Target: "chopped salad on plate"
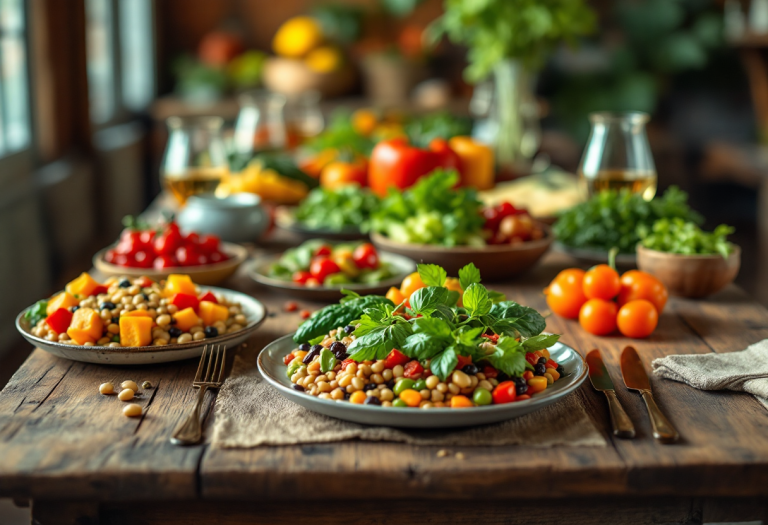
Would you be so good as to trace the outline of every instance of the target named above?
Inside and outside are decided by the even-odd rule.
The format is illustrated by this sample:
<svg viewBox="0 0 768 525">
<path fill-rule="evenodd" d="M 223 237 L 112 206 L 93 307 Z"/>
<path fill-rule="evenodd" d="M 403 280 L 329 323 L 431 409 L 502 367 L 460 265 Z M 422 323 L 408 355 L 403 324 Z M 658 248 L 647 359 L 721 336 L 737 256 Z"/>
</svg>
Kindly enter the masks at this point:
<svg viewBox="0 0 768 525">
<path fill-rule="evenodd" d="M 514 302 L 480 284 L 480 273 L 472 263 L 461 269 L 458 278 L 449 278 L 444 269 L 436 265 L 420 264 L 417 272 L 405 279 L 400 289 L 393 288 L 386 296 L 362 296 L 347 290 L 339 303 L 321 309 L 300 326 L 294 337 L 298 347 L 284 357 L 285 371 L 295 390 L 328 400 L 395 408 L 465 408 L 522 401 L 544 391 L 566 374 L 565 369 L 551 358 L 547 349 L 558 341 L 559 335 L 544 334 L 545 320 L 535 309 Z"/>
</svg>

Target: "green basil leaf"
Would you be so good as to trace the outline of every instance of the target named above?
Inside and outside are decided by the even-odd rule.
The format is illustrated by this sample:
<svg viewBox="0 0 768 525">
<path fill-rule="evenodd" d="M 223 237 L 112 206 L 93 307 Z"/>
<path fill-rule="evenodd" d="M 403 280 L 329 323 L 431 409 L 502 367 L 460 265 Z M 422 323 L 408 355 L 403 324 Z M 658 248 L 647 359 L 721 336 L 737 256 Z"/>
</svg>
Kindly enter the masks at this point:
<svg viewBox="0 0 768 525">
<path fill-rule="evenodd" d="M 411 320 L 411 324 L 414 333 L 424 333 L 436 338 L 450 339 L 453 328 L 452 324 L 442 319 L 426 317 L 422 317 Z"/>
<path fill-rule="evenodd" d="M 474 328 L 466 326 L 463 326 L 454 332 L 453 334 L 458 344 L 469 347 L 476 347 L 483 341 L 480 341 L 481 335 L 485 330 L 483 326 Z"/>
<path fill-rule="evenodd" d="M 432 357 L 430 364 L 430 368 L 433 374 L 437 375 L 442 381 L 446 380 L 448 376 L 452 373 L 458 363 L 458 356 L 456 350 L 453 346 L 449 346 L 442 352 Z"/>
<path fill-rule="evenodd" d="M 490 313 L 498 319 L 497 323 L 491 327 L 497 334 L 505 334 L 511 336 L 517 335 L 515 332 L 524 337 L 531 337 L 540 334 L 546 327 L 546 322 L 543 316 L 539 312 L 532 308 L 521 305 L 513 301 L 503 301 L 492 306 Z"/>
<path fill-rule="evenodd" d="M 543 334 L 531 337 L 522 341 L 522 345 L 526 352 L 532 352 L 550 347 L 558 341 L 560 336 L 555 334 Z"/>
<path fill-rule="evenodd" d="M 396 322 L 395 324 L 378 327 L 370 331 L 361 337 L 356 338 L 354 342 L 348 347 L 348 352 L 351 358 L 357 361 L 380 359 L 384 359 L 393 348 L 402 348 L 406 340 L 413 332 L 410 324 L 406 322 Z"/>
<path fill-rule="evenodd" d="M 40 320 L 47 318 L 47 312 L 48 300 L 39 300 L 31 307 L 25 312 L 24 317 L 30 324 L 33 328 Z"/>
<path fill-rule="evenodd" d="M 467 290 L 472 284 L 480 283 L 481 279 L 480 272 L 478 268 L 472 263 L 468 264 L 459 270 L 459 278 L 461 286 L 463 290 Z"/>
<path fill-rule="evenodd" d="M 526 367 L 525 353 L 522 344 L 512 337 L 502 336 L 498 341 L 492 354 L 483 357 L 495 368 L 505 373 L 510 376 L 519 376 L 525 371 Z"/>
<path fill-rule="evenodd" d="M 352 290 L 342 288 L 341 293 L 345 296 L 340 299 L 340 303 L 343 304 L 354 299 L 361 298 L 360 294 Z"/>
<path fill-rule="evenodd" d="M 326 336 L 325 335 L 321 335 L 308 341 L 308 344 L 312 345 L 319 344 L 324 340 Z"/>
<path fill-rule="evenodd" d="M 492 302 L 493 303 L 495 304 L 506 300 L 506 295 L 503 293 L 496 291 L 492 290 L 488 290 L 488 295 Z"/>
<path fill-rule="evenodd" d="M 450 339 L 438 337 L 425 333 L 415 333 L 407 338 L 405 343 L 401 349 L 408 357 L 414 358 L 420 360 L 429 359 L 439 353 L 445 348 L 447 343 L 450 343 Z"/>
<path fill-rule="evenodd" d="M 331 330 L 340 326 L 345 326 L 360 318 L 364 311 L 377 305 L 382 304 L 394 307 L 393 303 L 384 297 L 375 295 L 371 295 L 352 299 L 342 304 L 330 305 L 316 312 L 312 317 L 301 324 L 293 338 L 296 343 L 305 343 L 320 336 L 324 336 Z"/>
<path fill-rule="evenodd" d="M 472 317 L 481 317 L 491 312 L 492 303 L 488 295 L 487 289 L 482 285 L 477 283 L 472 283 L 465 291 L 463 297 L 463 306 Z"/>
<path fill-rule="evenodd" d="M 442 287 L 444 284 L 447 277 L 447 272 L 440 266 L 432 264 L 419 264 L 417 267 L 418 272 L 424 284 L 430 287 Z"/>
<path fill-rule="evenodd" d="M 290 378 L 302 365 L 302 360 L 298 358 L 294 358 L 289 364 L 286 371 L 286 375 Z"/>
<path fill-rule="evenodd" d="M 449 303 L 452 297 L 451 291 L 443 287 L 429 286 L 418 290 L 410 297 L 410 310 L 416 315 L 420 314 L 426 316 L 430 315 L 441 305 L 448 307 L 453 306 Z"/>
<path fill-rule="evenodd" d="M 320 368 L 322 373 L 331 372 L 337 364 L 337 360 L 334 354 L 328 349 L 323 349 L 320 353 Z"/>
</svg>

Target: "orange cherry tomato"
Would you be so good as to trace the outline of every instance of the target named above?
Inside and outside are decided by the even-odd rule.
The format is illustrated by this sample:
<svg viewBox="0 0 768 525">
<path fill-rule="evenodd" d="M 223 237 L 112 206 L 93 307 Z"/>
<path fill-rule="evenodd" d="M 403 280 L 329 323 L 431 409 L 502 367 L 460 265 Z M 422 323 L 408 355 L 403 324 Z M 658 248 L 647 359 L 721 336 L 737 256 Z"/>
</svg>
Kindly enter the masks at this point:
<svg viewBox="0 0 768 525">
<path fill-rule="evenodd" d="M 620 307 L 631 301 L 642 299 L 649 301 L 655 306 L 658 313 L 662 312 L 668 299 L 668 292 L 665 286 L 654 276 L 638 270 L 631 270 L 622 274 L 621 281 L 621 290 L 618 296 L 618 303 Z"/>
<path fill-rule="evenodd" d="M 556 277 L 545 291 L 547 303 L 550 309 L 556 314 L 564 318 L 574 319 L 578 318 L 580 309 L 587 299 L 584 294 L 583 289 L 583 279 L 585 271 L 577 269 L 569 269 L 562 272 Z"/>
<path fill-rule="evenodd" d="M 611 333 L 616 330 L 616 325 L 617 307 L 616 303 L 602 299 L 588 299 L 581 308 L 579 314 L 579 324 L 588 332 L 595 335 L 606 335 Z"/>
<path fill-rule="evenodd" d="M 404 297 L 409 298 L 416 291 L 421 288 L 426 287 L 421 278 L 418 272 L 413 272 L 413 273 L 405 277 L 401 284 L 400 291 Z"/>
<path fill-rule="evenodd" d="M 335 161 L 330 163 L 323 168 L 320 175 L 320 185 L 324 188 L 333 189 L 350 184 L 356 184 L 360 186 L 366 186 L 368 173 L 367 164 L 364 160 L 362 161 L 349 162 Z"/>
<path fill-rule="evenodd" d="M 635 338 L 644 338 L 651 334 L 655 329 L 658 323 L 659 314 L 655 306 L 648 300 L 641 299 L 628 302 L 620 308 L 616 321 L 619 329 L 622 334 L 628 337 Z"/>
<path fill-rule="evenodd" d="M 585 296 L 589 299 L 599 299 L 610 300 L 617 296 L 621 289 L 621 283 L 619 275 L 614 269 L 605 264 L 601 264 L 594 267 L 585 273 L 583 280 L 583 288 Z"/>
</svg>

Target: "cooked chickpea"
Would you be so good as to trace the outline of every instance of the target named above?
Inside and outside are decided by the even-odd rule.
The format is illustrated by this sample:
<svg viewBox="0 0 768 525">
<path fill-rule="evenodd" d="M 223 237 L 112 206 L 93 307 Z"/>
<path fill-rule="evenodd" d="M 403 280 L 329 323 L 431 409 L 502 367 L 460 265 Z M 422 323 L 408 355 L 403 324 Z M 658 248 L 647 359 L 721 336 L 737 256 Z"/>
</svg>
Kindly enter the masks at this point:
<svg viewBox="0 0 768 525">
<path fill-rule="evenodd" d="M 167 345 L 169 340 L 167 339 L 158 338 L 153 341 L 153 345 L 156 346 L 162 346 Z"/>
<path fill-rule="evenodd" d="M 344 392 L 341 388 L 336 388 L 330 394 L 332 399 L 337 400 L 343 400 L 344 398 Z"/>
<path fill-rule="evenodd" d="M 394 393 L 389 388 L 385 388 L 380 391 L 379 396 L 380 400 L 383 401 L 392 401 L 394 398 Z"/>
<path fill-rule="evenodd" d="M 99 388 L 99 392 L 104 395 L 108 395 L 113 394 L 115 393 L 113 384 L 109 382 L 108 382 L 101 384 Z"/>
<path fill-rule="evenodd" d="M 457 384 L 453 383 L 449 383 L 447 386 L 449 391 L 454 395 L 456 395 L 460 393 L 461 389 Z"/>
<path fill-rule="evenodd" d="M 391 369 L 385 369 L 381 374 L 384 380 L 388 382 L 389 381 L 393 379 L 393 374 Z"/>
<path fill-rule="evenodd" d="M 127 290 L 128 294 L 133 295 L 135 295 L 141 292 L 141 287 L 136 285 L 134 285 L 127 288 Z"/>
<path fill-rule="evenodd" d="M 169 314 L 173 314 L 178 312 L 178 307 L 172 304 L 168 305 L 167 306 L 167 310 Z"/>
<path fill-rule="evenodd" d="M 445 383 L 439 382 L 436 386 L 435 388 L 439 391 L 444 394 L 448 391 L 448 387 Z"/>
<path fill-rule="evenodd" d="M 345 370 L 346 373 L 353 375 L 356 373 L 358 368 L 356 363 L 352 363 L 348 364 Z"/>
<path fill-rule="evenodd" d="M 427 389 L 424 389 L 419 392 L 423 400 L 429 400 L 431 397 L 431 390 Z"/>
<path fill-rule="evenodd" d="M 127 387 L 126 389 L 124 389 L 118 394 L 118 398 L 122 401 L 129 401 L 134 398 L 135 392 Z"/>
<path fill-rule="evenodd" d="M 384 383 L 384 379 L 381 374 L 375 373 L 370 376 L 370 380 L 374 383 L 378 385 Z"/>
<path fill-rule="evenodd" d="M 123 414 L 128 417 L 136 417 L 141 416 L 143 411 L 141 406 L 134 403 L 126 405 L 123 409 Z"/>
<path fill-rule="evenodd" d="M 121 389 L 130 389 L 136 392 L 138 391 L 138 387 L 137 383 L 131 380 L 124 380 L 120 385 Z"/>
<path fill-rule="evenodd" d="M 232 324 L 227 330 L 228 333 L 232 333 L 237 331 L 242 330 L 243 327 L 239 324 L 235 323 L 236 324 Z"/>
<path fill-rule="evenodd" d="M 361 390 L 365 387 L 365 382 L 360 378 L 358 377 L 354 377 L 351 382 L 352 386 L 354 386 L 356 390 Z"/>
<path fill-rule="evenodd" d="M 432 390 L 431 393 L 431 398 L 432 402 L 442 402 L 444 398 L 444 394 L 438 390 Z"/>
<path fill-rule="evenodd" d="M 201 326 L 194 326 L 190 328 L 189 333 L 193 335 L 198 332 L 203 332 L 204 330 L 205 329 Z"/>
<path fill-rule="evenodd" d="M 493 385 L 487 380 L 481 380 L 480 382 L 479 380 L 477 387 L 479 388 L 483 388 L 489 391 L 493 391 Z"/>
<path fill-rule="evenodd" d="M 326 373 L 326 375 L 329 381 L 334 380 L 336 377 L 336 372 L 332 371 L 330 371 Z"/>
<path fill-rule="evenodd" d="M 160 327 L 164 327 L 168 326 L 171 322 L 171 318 L 169 315 L 165 314 L 157 317 L 156 322 Z"/>
<path fill-rule="evenodd" d="M 243 325 L 247 324 L 247 320 L 245 316 L 241 314 L 237 314 L 239 315 L 234 316 L 234 322 Z"/>
<path fill-rule="evenodd" d="M 99 339 L 96 344 L 98 346 L 105 346 L 109 344 L 110 341 L 111 343 L 111 338 L 107 337 L 102 337 L 104 338 Z"/>
<path fill-rule="evenodd" d="M 396 365 L 392 370 L 393 376 L 396 378 L 402 377 L 404 373 L 404 369 L 402 365 Z"/>
<path fill-rule="evenodd" d="M 188 333 L 183 333 L 177 338 L 177 342 L 180 344 L 188 343 L 192 341 L 193 340 L 193 336 Z"/>
<path fill-rule="evenodd" d="M 66 333 L 62 333 L 58 335 L 58 341 L 65 341 L 69 339 L 69 337 Z"/>
<path fill-rule="evenodd" d="M 439 377 L 435 375 L 428 376 L 425 381 L 427 388 L 431 389 L 435 389 L 439 382 Z"/>
<path fill-rule="evenodd" d="M 120 343 L 116 342 L 112 342 L 107 346 L 112 347 L 119 347 L 121 346 Z"/>
</svg>

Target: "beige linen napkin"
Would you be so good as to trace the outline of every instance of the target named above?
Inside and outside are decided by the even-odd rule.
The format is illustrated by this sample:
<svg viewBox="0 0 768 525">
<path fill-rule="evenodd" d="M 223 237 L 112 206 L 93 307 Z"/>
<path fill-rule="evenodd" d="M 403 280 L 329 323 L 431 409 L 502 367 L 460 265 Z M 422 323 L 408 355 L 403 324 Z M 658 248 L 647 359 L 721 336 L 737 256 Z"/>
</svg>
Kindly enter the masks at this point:
<svg viewBox="0 0 768 525">
<path fill-rule="evenodd" d="M 236 357 L 232 374 L 226 381 L 217 397 L 212 442 L 215 448 L 249 448 L 264 445 L 285 445 L 342 441 L 354 439 L 369 441 L 387 441 L 422 445 L 467 446 L 512 445 L 516 444 L 544 447 L 559 445 L 584 446 L 606 446 L 605 440 L 587 415 L 577 392 L 555 404 L 525 416 L 498 424 L 455 430 L 406 430 L 357 424 L 318 414 L 289 401 L 262 379 L 255 365 L 255 352 L 246 351 Z"/>
<path fill-rule="evenodd" d="M 724 390 L 743 391 L 754 395 L 768 409 L 768 338 L 750 346 L 742 351 L 721 354 L 717 353 L 686 355 L 673 355 L 657 359 L 652 362 L 653 371 L 657 376 L 685 383 L 693 387 L 704 390 Z"/>
</svg>

